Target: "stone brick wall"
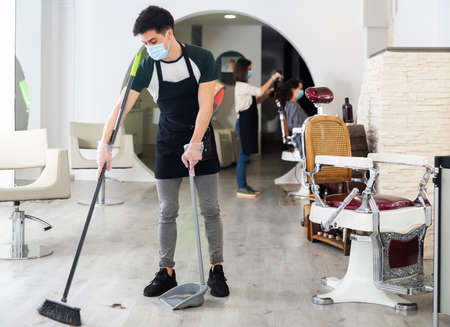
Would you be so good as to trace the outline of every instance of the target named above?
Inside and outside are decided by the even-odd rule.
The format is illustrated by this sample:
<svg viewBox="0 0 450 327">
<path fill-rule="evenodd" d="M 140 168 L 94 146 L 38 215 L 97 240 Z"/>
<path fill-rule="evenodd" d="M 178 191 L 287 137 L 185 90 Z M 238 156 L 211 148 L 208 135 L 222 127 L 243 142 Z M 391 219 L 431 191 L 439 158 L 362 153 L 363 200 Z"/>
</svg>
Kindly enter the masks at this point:
<svg viewBox="0 0 450 327">
<path fill-rule="evenodd" d="M 368 59 L 366 65 L 357 111 L 357 122 L 365 125 L 371 152 L 385 152 L 422 155 L 429 159 L 429 164 L 433 165 L 434 155 L 450 155 L 450 52 L 406 52 L 388 50 Z M 417 194 L 419 180 L 424 171 L 421 169 L 388 165 L 379 165 L 380 175 L 376 189 L 380 193 L 395 194 L 413 199 Z M 425 258 L 432 258 L 432 227 L 427 234 L 425 245 Z M 430 180 L 428 187 L 428 196 L 433 200 L 433 185 Z"/>
</svg>

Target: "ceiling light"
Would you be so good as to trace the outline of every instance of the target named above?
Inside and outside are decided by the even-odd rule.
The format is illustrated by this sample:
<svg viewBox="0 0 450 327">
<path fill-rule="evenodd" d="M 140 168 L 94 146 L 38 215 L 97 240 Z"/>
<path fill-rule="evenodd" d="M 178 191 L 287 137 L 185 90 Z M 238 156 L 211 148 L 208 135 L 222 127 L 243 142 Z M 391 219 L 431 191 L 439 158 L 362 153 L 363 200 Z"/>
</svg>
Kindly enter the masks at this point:
<svg viewBox="0 0 450 327">
<path fill-rule="evenodd" d="M 227 19 L 235 19 L 236 17 L 236 15 L 232 14 L 228 14 L 224 15 L 224 18 Z"/>
</svg>

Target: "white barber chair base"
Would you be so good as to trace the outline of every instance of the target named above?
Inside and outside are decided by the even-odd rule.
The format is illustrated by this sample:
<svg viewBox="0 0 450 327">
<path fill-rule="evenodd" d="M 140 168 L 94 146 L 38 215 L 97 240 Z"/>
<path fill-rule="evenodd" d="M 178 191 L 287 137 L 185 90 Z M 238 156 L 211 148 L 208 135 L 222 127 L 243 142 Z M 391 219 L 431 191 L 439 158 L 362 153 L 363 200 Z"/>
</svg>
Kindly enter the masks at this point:
<svg viewBox="0 0 450 327">
<path fill-rule="evenodd" d="M 319 305 L 327 305 L 339 303 L 366 303 L 382 305 L 390 307 L 398 311 L 417 311 L 417 304 L 409 301 L 397 295 L 383 291 L 377 288 L 374 282 L 373 269 L 373 251 L 371 238 L 367 236 L 352 235 L 352 241 L 348 268 L 346 274 L 341 280 L 333 277 L 324 277 L 321 281 L 322 285 L 334 289 L 330 292 L 312 297 L 312 303 Z"/>
<path fill-rule="evenodd" d="M 95 206 L 97 207 L 108 206 L 120 205 L 124 203 L 124 201 L 119 199 L 111 198 L 110 198 L 106 200 L 106 186 L 105 188 L 106 179 L 112 179 L 116 181 L 121 182 L 121 181 L 111 178 L 105 176 L 105 177 L 102 182 L 100 189 Z M 86 200 L 82 201 L 77 201 L 77 203 L 81 205 L 90 206 L 92 200 Z"/>
<path fill-rule="evenodd" d="M 305 185 L 304 174 L 303 163 L 300 161 L 290 170 L 282 176 L 274 180 L 275 185 L 288 184 L 299 184 L 301 188 L 297 191 L 288 193 L 288 196 L 293 197 L 308 198 L 310 193 L 309 188 Z"/>
</svg>

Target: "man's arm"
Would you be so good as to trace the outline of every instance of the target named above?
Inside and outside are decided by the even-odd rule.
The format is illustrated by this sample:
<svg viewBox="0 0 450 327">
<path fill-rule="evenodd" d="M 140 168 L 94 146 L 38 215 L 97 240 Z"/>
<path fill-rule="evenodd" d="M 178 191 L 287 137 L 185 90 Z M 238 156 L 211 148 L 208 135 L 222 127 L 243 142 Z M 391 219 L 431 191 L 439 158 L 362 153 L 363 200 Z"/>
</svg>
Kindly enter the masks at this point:
<svg viewBox="0 0 450 327">
<path fill-rule="evenodd" d="M 194 132 L 192 137 L 189 143 L 200 143 L 210 123 L 213 112 L 214 91 L 216 82 L 214 81 L 210 81 L 208 82 L 200 83 L 198 92 L 199 110 L 196 120 Z"/>
<path fill-rule="evenodd" d="M 122 91 L 118 100 L 113 110 L 109 115 L 103 130 L 102 143 L 107 144 L 109 143 L 116 121 L 123 101 L 125 93 L 126 86 Z M 120 127 L 129 111 L 133 108 L 140 93 L 132 89 L 130 89 L 126 104 L 122 118 L 121 122 L 118 127 Z"/>
</svg>

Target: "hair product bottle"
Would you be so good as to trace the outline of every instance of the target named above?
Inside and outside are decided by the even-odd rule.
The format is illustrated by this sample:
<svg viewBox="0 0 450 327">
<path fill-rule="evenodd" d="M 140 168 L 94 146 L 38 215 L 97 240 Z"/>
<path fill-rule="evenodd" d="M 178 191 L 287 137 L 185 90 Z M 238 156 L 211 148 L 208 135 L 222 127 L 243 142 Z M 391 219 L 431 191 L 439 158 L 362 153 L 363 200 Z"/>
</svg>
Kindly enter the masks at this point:
<svg viewBox="0 0 450 327">
<path fill-rule="evenodd" d="M 345 99 L 345 102 L 342 107 L 343 113 L 343 121 L 346 123 L 352 123 L 354 122 L 353 117 L 352 105 L 349 103 L 349 99 L 347 96 Z"/>
</svg>

